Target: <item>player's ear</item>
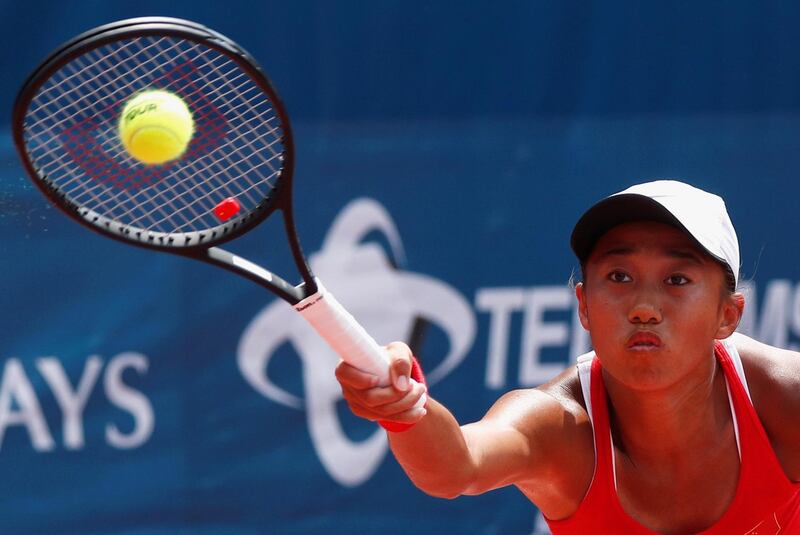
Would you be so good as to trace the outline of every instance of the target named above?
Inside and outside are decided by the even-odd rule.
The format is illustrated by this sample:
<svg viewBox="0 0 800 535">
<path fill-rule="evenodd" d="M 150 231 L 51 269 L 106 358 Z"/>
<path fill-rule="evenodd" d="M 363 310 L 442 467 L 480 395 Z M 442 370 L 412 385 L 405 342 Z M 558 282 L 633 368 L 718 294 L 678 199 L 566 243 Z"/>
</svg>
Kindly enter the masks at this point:
<svg viewBox="0 0 800 535">
<path fill-rule="evenodd" d="M 715 338 L 720 339 L 725 339 L 734 333 L 742 317 L 745 304 L 745 300 L 744 295 L 740 292 L 735 292 L 723 297 L 721 310 L 720 325 L 716 334 Z"/>
<path fill-rule="evenodd" d="M 583 282 L 580 282 L 575 285 L 575 293 L 578 303 L 578 313 L 581 324 L 585 330 L 589 330 L 589 325 L 588 309 L 586 299 L 585 286 Z"/>
</svg>

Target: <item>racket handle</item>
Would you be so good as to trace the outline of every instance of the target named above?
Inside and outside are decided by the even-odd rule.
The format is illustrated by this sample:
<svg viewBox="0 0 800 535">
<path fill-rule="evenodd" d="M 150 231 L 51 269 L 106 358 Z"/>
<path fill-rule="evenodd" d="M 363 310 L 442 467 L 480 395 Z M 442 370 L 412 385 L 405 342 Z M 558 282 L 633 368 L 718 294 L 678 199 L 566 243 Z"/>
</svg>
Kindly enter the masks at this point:
<svg viewBox="0 0 800 535">
<path fill-rule="evenodd" d="M 322 337 L 341 358 L 354 367 L 377 376 L 380 386 L 386 386 L 390 383 L 389 370 L 389 357 L 386 351 L 338 301 L 331 293 L 327 291 L 319 279 L 315 278 L 318 291 L 293 306 Z M 414 407 L 424 407 L 427 401 L 427 396 L 423 394 Z"/>
<path fill-rule="evenodd" d="M 342 305 L 336 299 L 331 293 L 326 290 L 319 279 L 315 279 L 319 290 L 293 306 L 322 337 L 341 358 L 356 368 L 377 376 L 381 386 L 389 385 L 389 358 L 387 353 Z"/>
</svg>

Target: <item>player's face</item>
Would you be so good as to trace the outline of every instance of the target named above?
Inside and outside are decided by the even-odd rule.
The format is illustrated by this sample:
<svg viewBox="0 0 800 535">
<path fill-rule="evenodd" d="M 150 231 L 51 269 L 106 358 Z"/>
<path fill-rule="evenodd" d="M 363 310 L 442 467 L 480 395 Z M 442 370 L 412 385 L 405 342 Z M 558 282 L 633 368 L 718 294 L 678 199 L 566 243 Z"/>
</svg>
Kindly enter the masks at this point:
<svg viewBox="0 0 800 535">
<path fill-rule="evenodd" d="M 581 322 L 590 333 L 593 345 L 607 373 L 632 388 L 646 390 L 667 388 L 693 373 L 701 373 L 709 368 L 714 338 L 722 339 L 732 334 L 741 316 L 743 301 L 739 295 L 731 296 L 725 290 L 724 268 L 707 255 L 683 232 L 671 226 L 652 222 L 635 222 L 614 227 L 600 239 L 585 266 L 585 281 L 576 288 Z"/>
</svg>

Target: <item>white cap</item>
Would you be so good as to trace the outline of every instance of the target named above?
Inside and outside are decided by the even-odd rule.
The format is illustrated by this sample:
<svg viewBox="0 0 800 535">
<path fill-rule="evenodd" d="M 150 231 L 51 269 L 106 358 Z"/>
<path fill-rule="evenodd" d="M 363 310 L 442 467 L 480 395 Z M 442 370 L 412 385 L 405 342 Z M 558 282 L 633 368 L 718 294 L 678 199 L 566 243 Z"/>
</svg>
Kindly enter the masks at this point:
<svg viewBox="0 0 800 535">
<path fill-rule="evenodd" d="M 574 227 L 571 238 L 572 249 L 583 264 L 587 260 L 599 238 L 612 228 L 623 223 L 645 220 L 666 223 L 685 231 L 710 255 L 729 267 L 737 284 L 740 261 L 739 245 L 736 233 L 722 198 L 682 182 L 671 180 L 659 180 L 633 186 L 602 200 L 587 210 Z"/>
</svg>

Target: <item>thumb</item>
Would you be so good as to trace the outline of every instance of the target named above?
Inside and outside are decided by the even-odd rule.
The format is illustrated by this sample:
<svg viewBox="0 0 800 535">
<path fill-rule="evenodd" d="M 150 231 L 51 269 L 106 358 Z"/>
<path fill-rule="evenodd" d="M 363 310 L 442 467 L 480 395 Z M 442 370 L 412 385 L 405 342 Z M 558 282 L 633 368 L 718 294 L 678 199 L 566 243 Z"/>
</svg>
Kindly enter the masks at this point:
<svg viewBox="0 0 800 535">
<path fill-rule="evenodd" d="M 388 348 L 390 359 L 390 382 L 397 390 L 405 392 L 410 389 L 411 385 L 409 380 L 412 368 L 411 357 L 411 350 L 404 344 L 391 344 Z"/>
</svg>

